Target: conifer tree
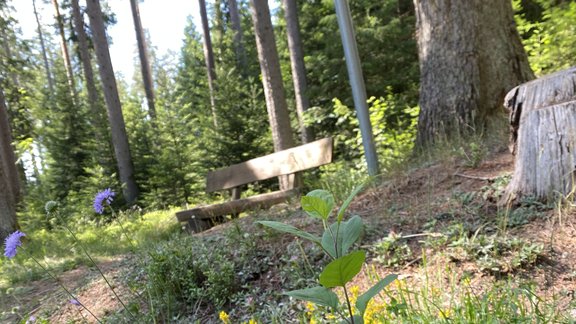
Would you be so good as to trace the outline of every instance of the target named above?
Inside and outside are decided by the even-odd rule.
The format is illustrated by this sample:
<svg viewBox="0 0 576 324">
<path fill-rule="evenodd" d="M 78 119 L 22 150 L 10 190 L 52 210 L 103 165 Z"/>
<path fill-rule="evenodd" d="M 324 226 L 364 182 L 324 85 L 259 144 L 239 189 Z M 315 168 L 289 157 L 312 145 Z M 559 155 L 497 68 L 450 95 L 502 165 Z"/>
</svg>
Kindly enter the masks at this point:
<svg viewBox="0 0 576 324">
<path fill-rule="evenodd" d="M 110 56 L 101 8 L 99 0 L 87 0 L 87 12 L 89 17 L 100 73 L 100 77 L 103 87 L 106 102 L 108 109 L 108 116 L 112 137 L 112 141 L 118 166 L 119 175 L 125 200 L 130 204 L 134 203 L 137 199 L 139 190 L 134 179 L 134 172 L 132 158 L 129 145 L 115 78 Z"/>
</svg>

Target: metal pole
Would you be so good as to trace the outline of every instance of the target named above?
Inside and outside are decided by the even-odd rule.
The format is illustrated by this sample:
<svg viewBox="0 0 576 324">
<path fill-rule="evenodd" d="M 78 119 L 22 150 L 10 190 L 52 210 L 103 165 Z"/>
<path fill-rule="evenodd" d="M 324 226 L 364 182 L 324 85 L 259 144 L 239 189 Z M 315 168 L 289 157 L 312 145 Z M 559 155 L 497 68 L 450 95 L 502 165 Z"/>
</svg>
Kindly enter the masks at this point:
<svg viewBox="0 0 576 324">
<path fill-rule="evenodd" d="M 367 104 L 366 92 L 354 32 L 350 11 L 347 0 L 334 0 L 336 12 L 344 50 L 349 78 L 356 110 L 361 132 L 363 145 L 368 168 L 368 172 L 370 176 L 374 176 L 379 173 L 378 158 L 377 158 Z"/>
</svg>

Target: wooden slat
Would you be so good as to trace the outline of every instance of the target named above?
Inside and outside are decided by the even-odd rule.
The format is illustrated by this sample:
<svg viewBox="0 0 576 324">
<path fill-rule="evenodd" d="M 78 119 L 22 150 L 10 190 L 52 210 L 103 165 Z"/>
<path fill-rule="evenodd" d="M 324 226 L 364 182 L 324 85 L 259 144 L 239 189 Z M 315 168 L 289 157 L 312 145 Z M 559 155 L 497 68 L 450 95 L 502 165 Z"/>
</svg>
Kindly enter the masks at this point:
<svg viewBox="0 0 576 324">
<path fill-rule="evenodd" d="M 298 189 L 291 189 L 293 190 L 279 191 L 259 195 L 246 198 L 213 205 L 203 206 L 188 210 L 177 212 L 176 215 L 177 219 L 182 222 L 187 221 L 193 218 L 202 219 L 206 219 L 216 217 L 223 215 L 239 213 L 250 209 L 261 208 L 268 208 L 274 205 L 287 200 L 298 193 Z"/>
<path fill-rule="evenodd" d="M 282 175 L 285 175 L 327 164 L 332 161 L 332 138 L 326 138 L 314 142 L 285 150 L 220 169 L 207 173 L 207 192 L 233 188 L 241 185 Z"/>
</svg>

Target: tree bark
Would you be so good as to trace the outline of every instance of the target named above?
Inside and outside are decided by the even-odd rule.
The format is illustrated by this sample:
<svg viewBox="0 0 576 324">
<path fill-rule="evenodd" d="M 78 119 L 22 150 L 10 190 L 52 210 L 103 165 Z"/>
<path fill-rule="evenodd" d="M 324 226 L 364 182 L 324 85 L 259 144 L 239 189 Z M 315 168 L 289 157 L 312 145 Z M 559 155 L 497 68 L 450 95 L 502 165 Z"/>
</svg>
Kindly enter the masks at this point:
<svg viewBox="0 0 576 324">
<path fill-rule="evenodd" d="M 0 162 L 0 239 L 2 243 L 9 234 L 15 231 L 18 227 L 16 216 L 15 209 L 12 196 L 9 190 L 8 180 L 6 179 L 8 175 L 4 165 Z"/>
<path fill-rule="evenodd" d="M 241 21 L 238 9 L 238 5 L 236 0 L 228 0 L 229 11 L 231 23 L 231 27 L 234 32 L 234 41 L 235 51 L 239 69 L 244 75 L 247 71 L 247 67 L 246 52 L 244 48 L 242 36 L 242 32 Z"/>
<path fill-rule="evenodd" d="M 0 184 L 6 183 L 6 189 L 7 195 L 10 199 L 10 205 L 14 208 L 21 198 L 21 187 L 19 173 L 17 165 L 17 161 L 12 144 L 13 140 L 11 130 L 8 111 L 6 101 L 3 90 L 0 88 L 0 164 L 2 165 L 3 173 L 2 177 L 4 182 Z"/>
<path fill-rule="evenodd" d="M 294 146 L 295 142 L 293 137 L 282 78 L 278 54 L 267 0 L 250 0 L 251 10 L 256 39 L 257 50 L 262 74 L 262 79 L 270 125 L 272 130 L 272 137 L 275 151 L 280 151 Z M 287 179 L 284 177 L 280 179 L 280 189 L 284 190 L 288 188 L 289 184 Z"/>
<path fill-rule="evenodd" d="M 141 21 L 137 0 L 130 0 L 132 13 L 136 35 L 142 75 L 147 102 L 149 115 L 152 121 L 156 120 L 156 115 L 154 95 L 154 87 L 150 63 L 149 60 L 147 46 Z"/>
<path fill-rule="evenodd" d="M 53 78 L 51 72 L 49 63 L 43 34 L 36 6 L 36 2 L 37 1 L 33 0 L 33 5 L 34 13 L 37 25 L 37 32 L 39 37 L 44 66 L 48 84 L 49 88 L 49 93 L 50 95 L 54 94 L 54 85 Z"/>
<path fill-rule="evenodd" d="M 74 27 L 78 42 L 78 49 L 80 60 L 82 65 L 85 82 L 92 119 L 93 126 L 98 129 L 101 127 L 99 118 L 100 114 L 99 97 L 94 78 L 94 73 L 92 68 L 91 57 L 86 33 L 84 23 L 83 16 L 80 9 L 79 0 L 72 0 L 72 13 L 74 21 Z M 99 138 L 98 131 L 95 132 Z"/>
<path fill-rule="evenodd" d="M 513 87 L 534 77 L 530 68 L 515 25 L 511 2 L 499 0 L 473 0 L 461 1 L 439 0 L 414 0 L 417 20 L 417 33 L 419 52 L 421 79 L 420 94 L 420 114 L 418 122 L 417 145 L 422 147 L 427 144 L 452 137 L 476 133 L 481 135 L 492 119 L 503 114 L 501 107 L 505 94 Z"/>
<path fill-rule="evenodd" d="M 134 177 L 133 165 L 123 115 L 112 64 L 110 59 L 109 48 L 99 0 L 87 0 L 87 12 L 89 17 L 97 59 L 99 67 L 100 77 L 103 84 L 103 89 L 108 110 L 108 115 L 112 136 L 112 141 L 117 161 L 120 180 L 122 184 L 122 188 L 124 197 L 129 204 L 134 203 L 138 195 L 138 188 L 135 182 Z"/>
<path fill-rule="evenodd" d="M 203 31 L 204 39 L 203 45 L 204 51 L 205 62 L 207 70 L 207 74 L 210 96 L 210 102 L 213 118 L 213 123 L 216 128 L 218 126 L 216 109 L 215 102 L 215 87 L 214 83 L 216 79 L 214 57 L 211 39 L 205 0 L 199 0 L 199 5 Z"/>
<path fill-rule="evenodd" d="M 504 198 L 504 202 L 509 202 L 524 196 L 532 196 L 544 200 L 558 194 L 566 196 L 574 192 L 576 160 L 576 68 L 570 68 L 521 85 L 510 91 L 506 97 L 505 104 L 510 113 L 509 118 L 511 129 L 511 150 L 515 155 L 515 168 L 513 176 Z"/>
<path fill-rule="evenodd" d="M 69 90 L 74 105 L 77 105 L 78 102 L 77 97 L 73 72 L 65 34 L 63 19 L 60 13 L 59 9 L 58 0 L 52 0 L 55 12 L 55 18 L 58 28 L 60 39 L 60 43 L 64 64 L 66 72 Z"/>
<path fill-rule="evenodd" d="M 14 152 L 12 146 L 12 139 L 11 135 L 7 108 L 5 98 L 2 89 L 0 89 L 0 242 L 4 242 L 5 238 L 11 233 L 15 231 L 18 227 L 16 216 L 16 204 L 20 197 L 20 185 Z"/>
<path fill-rule="evenodd" d="M 314 141 L 314 135 L 311 128 L 305 126 L 304 119 L 304 115 L 309 106 L 309 101 L 306 93 L 307 89 L 306 72 L 298 19 L 298 12 L 296 0 L 282 0 L 285 16 L 290 57 L 292 77 L 293 81 L 296 105 L 301 134 L 301 139 L 303 143 L 308 143 Z"/>
</svg>

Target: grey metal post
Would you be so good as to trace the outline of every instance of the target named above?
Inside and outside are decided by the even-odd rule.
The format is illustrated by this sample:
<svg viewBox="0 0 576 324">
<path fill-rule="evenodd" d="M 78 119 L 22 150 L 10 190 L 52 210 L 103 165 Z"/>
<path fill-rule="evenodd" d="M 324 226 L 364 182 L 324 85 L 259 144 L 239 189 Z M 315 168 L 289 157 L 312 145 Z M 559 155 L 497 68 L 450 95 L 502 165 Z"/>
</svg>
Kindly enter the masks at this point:
<svg viewBox="0 0 576 324">
<path fill-rule="evenodd" d="M 363 145 L 368 168 L 368 172 L 370 176 L 376 176 L 379 172 L 378 159 L 377 157 L 367 103 L 366 91 L 361 68 L 350 11 L 347 0 L 334 0 L 336 12 L 344 50 L 349 78 L 356 110 L 361 132 Z"/>
</svg>

